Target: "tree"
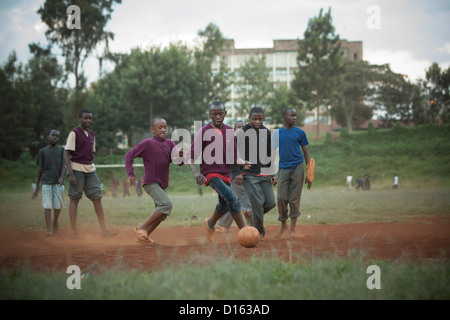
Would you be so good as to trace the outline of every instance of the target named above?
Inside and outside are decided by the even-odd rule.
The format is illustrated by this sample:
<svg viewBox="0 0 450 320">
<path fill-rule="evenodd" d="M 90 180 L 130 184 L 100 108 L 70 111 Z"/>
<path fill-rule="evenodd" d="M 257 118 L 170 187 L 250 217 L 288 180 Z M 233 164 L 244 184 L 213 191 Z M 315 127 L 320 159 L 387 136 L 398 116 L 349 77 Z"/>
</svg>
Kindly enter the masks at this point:
<svg viewBox="0 0 450 320">
<path fill-rule="evenodd" d="M 65 59 L 65 68 L 67 72 L 74 74 L 75 80 L 75 90 L 72 109 L 70 113 L 74 118 L 83 105 L 83 101 L 82 92 L 86 84 L 86 80 L 82 70 L 84 62 L 97 46 L 102 43 L 108 48 L 108 42 L 114 38 L 114 34 L 105 29 L 107 23 L 111 17 L 114 3 L 121 3 L 121 0 L 46 0 L 43 6 L 37 11 L 41 15 L 41 19 L 47 26 L 46 36 L 51 45 L 56 45 L 60 48 Z M 66 23 L 68 19 L 67 10 L 70 5 L 76 5 L 80 8 L 81 28 L 79 29 L 67 27 Z"/>
<path fill-rule="evenodd" d="M 231 82 L 230 83 L 229 71 L 223 58 L 220 58 L 220 54 L 224 49 L 226 41 L 219 27 L 213 23 L 209 23 L 204 29 L 198 32 L 199 39 L 201 44 L 194 52 L 194 61 L 197 86 L 195 92 L 194 101 L 200 105 L 204 110 L 215 100 L 220 100 L 225 103 L 229 100 L 230 93 L 229 89 Z M 218 72 L 213 73 L 212 68 L 213 63 L 218 63 Z M 207 112 L 205 111 L 203 118 L 198 120 L 203 120 L 207 118 Z"/>
<path fill-rule="evenodd" d="M 295 91 L 300 99 L 306 102 L 308 109 L 316 108 L 316 139 L 319 139 L 319 123 L 320 107 L 324 105 L 329 105 L 336 97 L 336 90 L 342 80 L 342 55 L 340 51 L 339 38 L 332 23 L 331 10 L 330 8 L 327 13 L 323 14 L 323 9 L 321 9 L 318 16 L 309 20 L 307 28 L 304 34 L 304 40 L 298 40 L 298 53 L 297 60 L 298 68 L 295 73 L 295 77 L 292 83 L 292 87 Z"/>
<path fill-rule="evenodd" d="M 267 106 L 270 95 L 273 90 L 273 85 L 269 78 L 270 68 L 267 67 L 265 54 L 258 57 L 252 55 L 242 66 L 239 70 L 236 82 L 237 90 L 240 94 L 238 101 L 240 105 L 240 113 L 248 114 L 251 108 L 256 106 L 264 108 Z"/>
<path fill-rule="evenodd" d="M 276 125 L 280 125 L 284 124 L 284 120 L 282 116 L 282 111 L 286 108 L 292 108 L 296 110 L 297 114 L 297 125 L 302 126 L 305 118 L 305 108 L 302 102 L 297 97 L 294 91 L 286 86 L 281 86 L 274 89 L 273 93 L 268 99 L 268 103 L 269 107 L 266 113 L 266 118 L 269 118 L 272 124 Z"/>
<path fill-rule="evenodd" d="M 66 105 L 68 96 L 68 90 L 61 85 L 66 81 L 64 75 L 63 68 L 59 65 L 55 56 L 51 54 L 50 48 L 42 48 L 37 44 L 33 43 L 29 45 L 30 51 L 33 55 L 25 66 L 24 73 L 24 81 L 26 84 L 26 99 L 27 117 L 33 119 L 30 124 L 30 139 L 28 146 L 32 155 L 35 156 L 40 148 L 48 144 L 47 137 L 51 129 L 55 129 L 61 132 L 61 135 L 65 134 L 63 128 L 62 114 L 64 105 Z"/>
<path fill-rule="evenodd" d="M 371 119 L 372 115 L 372 107 L 368 104 L 374 97 L 376 90 L 374 84 L 378 77 L 379 67 L 362 61 L 349 61 L 343 62 L 343 78 L 337 94 L 337 102 L 331 110 L 334 117 L 339 124 L 347 128 L 350 133 L 355 125 L 357 127 L 364 121 Z"/>
<path fill-rule="evenodd" d="M 450 67 L 446 70 L 442 70 L 437 63 L 433 63 L 426 72 L 425 79 L 422 83 L 422 87 L 428 97 L 428 114 L 431 121 L 434 122 L 439 117 L 446 124 L 450 119 Z"/>
</svg>

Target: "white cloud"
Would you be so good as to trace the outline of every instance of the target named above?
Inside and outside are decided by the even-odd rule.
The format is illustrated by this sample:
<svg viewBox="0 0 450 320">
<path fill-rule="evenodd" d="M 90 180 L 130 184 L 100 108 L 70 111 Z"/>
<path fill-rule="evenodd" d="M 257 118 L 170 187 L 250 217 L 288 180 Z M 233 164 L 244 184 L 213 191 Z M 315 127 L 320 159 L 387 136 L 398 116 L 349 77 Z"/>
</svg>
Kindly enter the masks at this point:
<svg viewBox="0 0 450 320">
<path fill-rule="evenodd" d="M 413 82 L 420 78 L 424 79 L 426 69 L 428 69 L 432 63 L 432 61 L 425 59 L 421 59 L 417 58 L 410 52 L 401 50 L 397 51 L 383 50 L 373 50 L 369 51 L 367 50 L 364 54 L 364 59 L 370 63 L 379 65 L 388 63 L 390 65 L 392 72 L 403 74 L 408 76 L 410 81 Z"/>
</svg>

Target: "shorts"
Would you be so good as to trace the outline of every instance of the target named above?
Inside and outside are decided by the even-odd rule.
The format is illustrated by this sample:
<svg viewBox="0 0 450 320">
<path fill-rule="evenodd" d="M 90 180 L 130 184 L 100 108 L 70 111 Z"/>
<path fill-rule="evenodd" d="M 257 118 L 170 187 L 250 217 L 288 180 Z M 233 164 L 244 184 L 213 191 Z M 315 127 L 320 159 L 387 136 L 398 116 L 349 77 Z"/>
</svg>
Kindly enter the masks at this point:
<svg viewBox="0 0 450 320">
<path fill-rule="evenodd" d="M 76 179 L 76 185 L 71 185 L 69 182 L 68 194 L 70 199 L 74 200 L 78 200 L 82 198 L 83 190 L 87 197 L 91 200 L 96 200 L 102 198 L 102 195 L 100 185 L 100 181 L 95 171 L 93 172 L 87 173 L 79 171 L 73 170 L 74 175 Z"/>
<path fill-rule="evenodd" d="M 55 209 L 59 210 L 60 209 L 65 208 L 64 191 L 64 185 L 54 184 L 53 185 L 43 184 L 41 188 L 42 200 L 42 205 L 44 209 Z"/>
<path fill-rule="evenodd" d="M 173 207 L 172 203 L 168 197 L 165 189 L 162 188 L 159 184 L 160 183 L 151 183 L 149 184 L 143 185 L 143 188 L 147 193 L 154 201 L 155 205 L 155 211 L 161 212 L 162 213 L 168 216 L 171 212 Z"/>
</svg>

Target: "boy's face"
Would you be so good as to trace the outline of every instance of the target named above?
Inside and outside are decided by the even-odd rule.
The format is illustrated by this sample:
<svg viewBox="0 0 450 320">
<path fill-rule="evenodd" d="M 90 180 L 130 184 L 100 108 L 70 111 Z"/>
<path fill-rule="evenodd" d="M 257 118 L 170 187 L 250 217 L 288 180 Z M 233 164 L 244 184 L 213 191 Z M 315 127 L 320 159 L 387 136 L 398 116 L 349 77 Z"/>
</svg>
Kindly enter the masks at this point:
<svg viewBox="0 0 450 320">
<path fill-rule="evenodd" d="M 292 109 L 293 110 L 289 110 L 287 114 L 283 116 L 285 123 L 289 126 L 294 126 L 296 121 L 297 115 L 296 111 Z"/>
<path fill-rule="evenodd" d="M 92 122 L 92 114 L 90 113 L 82 113 L 80 119 L 79 118 L 81 127 L 86 128 L 90 127 L 90 126 Z"/>
<path fill-rule="evenodd" d="M 155 136 L 157 136 L 161 138 L 165 138 L 165 136 L 167 129 L 167 124 L 165 120 L 163 119 L 157 119 L 154 124 L 151 130 Z"/>
<path fill-rule="evenodd" d="M 50 145 L 54 146 L 59 140 L 60 139 L 60 135 L 59 131 L 55 130 L 52 130 L 47 138 Z"/>
<path fill-rule="evenodd" d="M 259 130 L 261 127 L 263 123 L 264 119 L 264 115 L 260 113 L 253 113 L 249 118 L 251 127 L 256 130 Z"/>
<path fill-rule="evenodd" d="M 238 122 L 235 126 L 235 132 L 237 132 L 242 129 L 245 125 L 244 122 Z"/>
<path fill-rule="evenodd" d="M 214 109 L 210 109 L 210 113 L 209 114 L 211 118 L 213 126 L 217 128 L 221 128 L 225 117 L 227 113 L 227 112 L 223 106 L 220 106 L 216 107 L 212 108 Z"/>
</svg>

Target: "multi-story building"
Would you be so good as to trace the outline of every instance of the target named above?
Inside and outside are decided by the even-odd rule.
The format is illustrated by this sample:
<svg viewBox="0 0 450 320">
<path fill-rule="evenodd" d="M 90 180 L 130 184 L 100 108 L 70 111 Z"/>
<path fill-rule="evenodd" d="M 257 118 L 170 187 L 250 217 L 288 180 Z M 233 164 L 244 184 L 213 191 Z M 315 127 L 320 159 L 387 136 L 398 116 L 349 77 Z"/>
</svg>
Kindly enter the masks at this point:
<svg viewBox="0 0 450 320">
<path fill-rule="evenodd" d="M 291 81 L 295 78 L 294 74 L 298 68 L 297 61 L 298 39 L 277 40 L 273 40 L 273 48 L 236 48 L 233 38 L 226 41 L 225 48 L 221 55 L 212 66 L 213 72 L 217 72 L 220 66 L 220 58 L 224 61 L 228 69 L 233 73 L 238 73 L 241 66 L 252 56 L 258 56 L 265 55 L 266 63 L 270 73 L 271 80 L 275 86 L 285 85 L 289 88 Z M 363 58 L 362 41 L 354 41 L 340 40 L 340 47 L 343 53 L 343 57 L 350 60 L 357 60 L 361 61 Z M 231 110 L 230 118 L 233 120 L 243 116 L 238 114 L 237 107 L 238 103 L 237 100 L 239 93 L 233 84 L 230 89 L 231 93 L 230 101 L 228 104 Z M 320 126 L 326 126 L 325 131 L 329 130 L 333 126 L 333 122 L 325 107 L 319 118 Z M 307 111 L 305 121 L 305 130 L 309 131 L 308 126 L 315 126 L 316 119 L 314 111 Z"/>
</svg>

